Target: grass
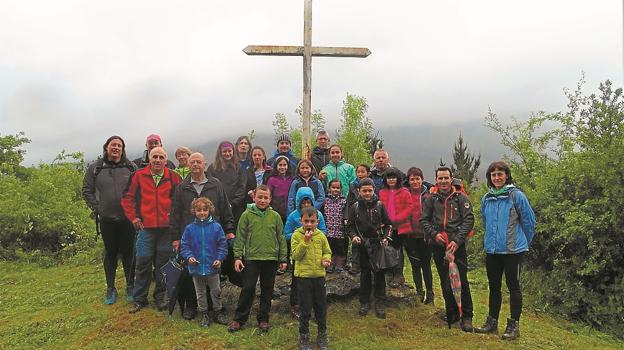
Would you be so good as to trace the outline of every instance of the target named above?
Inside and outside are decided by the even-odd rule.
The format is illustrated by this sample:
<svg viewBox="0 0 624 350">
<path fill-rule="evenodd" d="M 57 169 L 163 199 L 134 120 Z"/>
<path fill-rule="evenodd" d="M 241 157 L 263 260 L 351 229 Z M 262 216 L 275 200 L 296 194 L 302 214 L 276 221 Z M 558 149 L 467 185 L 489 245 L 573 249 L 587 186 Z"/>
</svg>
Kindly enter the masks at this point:
<svg viewBox="0 0 624 350">
<path fill-rule="evenodd" d="M 296 349 L 299 324 L 287 315 L 273 313 L 271 321 L 273 327 L 268 334 L 261 335 L 251 326 L 235 334 L 228 333 L 225 326 L 215 325 L 203 330 L 196 323 L 183 320 L 176 309 L 173 321 L 150 307 L 133 316 L 127 313 L 129 305 L 125 300 L 124 286 L 119 282 L 120 297 L 116 304 L 109 306 L 102 304 L 105 288 L 102 264 L 79 263 L 45 268 L 32 264 L 14 264 L 0 261 L 0 348 L 9 349 L 200 349 Z M 358 301 L 332 303 L 329 308 L 330 345 L 332 349 L 429 349 L 460 346 L 467 349 L 506 349 L 510 348 L 551 349 L 563 348 L 596 349 L 624 348 L 624 343 L 606 334 L 545 314 L 524 309 L 521 325 L 521 336 L 518 341 L 506 342 L 494 335 L 466 334 L 456 326 L 449 330 L 436 315 L 443 305 L 439 290 L 436 290 L 436 306 L 403 305 L 399 308 L 389 308 L 387 320 L 376 319 L 372 314 L 365 318 L 356 317 Z M 487 284 L 483 269 L 469 272 L 475 307 L 475 326 L 483 323 L 487 310 Z M 508 303 L 504 301 L 500 319 L 508 318 Z M 316 328 L 312 323 L 313 340 Z M 117 280 L 122 280 L 120 268 Z"/>
</svg>

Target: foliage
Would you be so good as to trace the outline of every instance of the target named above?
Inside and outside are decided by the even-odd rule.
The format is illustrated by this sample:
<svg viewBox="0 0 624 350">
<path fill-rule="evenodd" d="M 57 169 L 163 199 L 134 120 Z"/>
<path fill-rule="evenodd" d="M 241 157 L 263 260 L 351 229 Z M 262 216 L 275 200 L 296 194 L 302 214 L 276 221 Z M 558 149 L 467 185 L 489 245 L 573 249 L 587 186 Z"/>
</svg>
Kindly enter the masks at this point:
<svg viewBox="0 0 624 350">
<path fill-rule="evenodd" d="M 26 151 L 21 147 L 31 142 L 30 139 L 26 138 L 24 132 L 20 132 L 14 135 L 0 136 L 0 174 L 7 175 L 11 175 L 22 174 L 24 169 L 21 165 Z"/>
<path fill-rule="evenodd" d="M 343 106 L 341 114 L 341 125 L 337 132 L 336 143 L 340 144 L 343 150 L 344 159 L 351 164 L 358 164 L 363 163 L 368 164 L 372 163 L 372 155 L 370 152 L 370 146 L 368 142 L 374 138 L 374 130 L 371 122 L 366 115 L 368 107 L 365 97 L 348 94 L 343 102 Z"/>
<path fill-rule="evenodd" d="M 284 113 L 276 113 L 274 116 L 274 120 L 272 124 L 274 127 L 274 136 L 276 141 L 281 134 L 289 134 L 291 141 L 291 149 L 297 157 L 301 157 L 302 145 L 302 137 L 301 133 L 303 122 L 303 113 L 302 108 L 300 105 L 295 111 L 299 116 L 299 128 L 294 128 L 290 126 Z M 311 129 L 310 148 L 313 148 L 314 138 L 318 131 L 325 129 L 325 120 L 323 114 L 318 110 L 316 110 L 311 113 Z"/>
<path fill-rule="evenodd" d="M 453 148 L 453 155 L 454 165 L 450 166 L 455 177 L 463 180 L 466 185 L 472 186 L 476 178 L 477 171 L 480 165 L 481 155 L 475 156 L 472 152 L 468 150 L 468 146 L 464 141 L 463 136 L 460 134 Z"/>
<path fill-rule="evenodd" d="M 584 96 L 581 91 L 582 79 L 574 93 L 566 92 L 569 102 L 567 112 L 550 114 L 542 112 L 530 116 L 527 122 L 513 121 L 511 125 L 505 125 L 491 112 L 485 124 L 501 134 L 502 142 L 513 152 L 508 158 L 512 166 L 514 178 L 526 192 L 536 212 L 538 220 L 537 232 L 527 262 L 548 277 L 550 283 L 538 283 L 541 306 L 572 318 L 582 320 L 598 328 L 612 332 L 620 338 L 624 337 L 624 241 L 624 153 L 624 100 L 622 89 L 613 90 L 610 80 L 599 85 L 600 95 Z"/>
</svg>

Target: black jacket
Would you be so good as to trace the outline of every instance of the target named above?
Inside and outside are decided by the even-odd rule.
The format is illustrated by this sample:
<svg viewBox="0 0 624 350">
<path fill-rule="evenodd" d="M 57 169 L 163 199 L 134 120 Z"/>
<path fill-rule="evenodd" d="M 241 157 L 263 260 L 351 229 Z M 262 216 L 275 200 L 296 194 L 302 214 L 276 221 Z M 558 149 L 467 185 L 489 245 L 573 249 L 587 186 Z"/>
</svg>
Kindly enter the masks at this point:
<svg viewBox="0 0 624 350">
<path fill-rule="evenodd" d="M 191 176 L 187 176 L 176 188 L 174 194 L 171 207 L 170 220 L 170 231 L 172 240 L 180 240 L 185 228 L 185 227 L 193 221 L 194 217 L 191 212 L 191 204 L 194 199 L 200 197 L 206 197 L 215 205 L 215 211 L 212 215 L 221 225 L 226 233 L 235 233 L 234 221 L 231 210 L 224 187 L 218 179 L 207 176 L 208 181 L 204 186 L 199 196 L 191 182 Z"/>
<path fill-rule="evenodd" d="M 469 232 L 473 229 L 474 223 L 474 217 L 472 205 L 466 195 L 453 189 L 451 193 L 445 196 L 437 191 L 435 186 L 430 193 L 430 196 L 424 199 L 422 207 L 422 212 L 420 221 L 424 230 L 425 240 L 430 240 L 435 243 L 435 235 L 438 233 L 446 232 L 450 241 L 454 241 L 459 245 L 464 244 Z"/>
<path fill-rule="evenodd" d="M 358 236 L 362 238 L 378 238 L 380 239 L 387 238 L 389 233 L 387 227 L 392 225 L 391 221 L 388 216 L 385 206 L 375 198 L 369 202 L 359 198 L 356 203 L 353 204 L 348 212 L 348 220 L 346 233 L 351 238 Z"/>
<path fill-rule="evenodd" d="M 245 209 L 245 202 L 247 194 L 246 188 L 247 176 L 246 172 L 237 165 L 235 168 L 229 167 L 222 171 L 215 171 L 214 167 L 211 165 L 206 172 L 207 176 L 219 179 L 223 186 L 227 195 L 235 220 L 237 220 Z"/>
<path fill-rule="evenodd" d="M 127 219 L 121 205 L 121 200 L 125 188 L 132 173 L 136 170 L 136 166 L 125 157 L 118 163 L 109 162 L 104 160 L 103 155 L 88 166 L 84 177 L 82 191 L 83 196 L 87 204 L 94 213 L 99 214 L 101 218 L 116 221 Z"/>
<path fill-rule="evenodd" d="M 313 149 L 313 153 L 311 159 L 311 160 L 317 172 L 317 174 L 322 170 L 324 166 L 328 164 L 330 160 L 329 152 L 329 148 L 325 149 L 321 149 L 321 148 L 317 146 Z"/>
</svg>

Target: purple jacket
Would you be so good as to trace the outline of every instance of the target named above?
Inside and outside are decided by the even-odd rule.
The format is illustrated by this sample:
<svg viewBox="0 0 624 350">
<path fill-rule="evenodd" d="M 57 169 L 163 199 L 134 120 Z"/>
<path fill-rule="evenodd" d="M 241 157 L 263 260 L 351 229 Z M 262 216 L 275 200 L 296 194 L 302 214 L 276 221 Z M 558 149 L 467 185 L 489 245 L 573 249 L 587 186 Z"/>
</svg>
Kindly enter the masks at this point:
<svg viewBox="0 0 624 350">
<path fill-rule="evenodd" d="M 266 183 L 270 190 L 272 195 L 271 206 L 273 209 L 279 213 L 283 220 L 285 220 L 287 212 L 287 204 L 290 187 L 293 181 L 293 177 L 291 176 L 284 177 L 280 176 L 272 176 L 268 178 Z"/>
</svg>

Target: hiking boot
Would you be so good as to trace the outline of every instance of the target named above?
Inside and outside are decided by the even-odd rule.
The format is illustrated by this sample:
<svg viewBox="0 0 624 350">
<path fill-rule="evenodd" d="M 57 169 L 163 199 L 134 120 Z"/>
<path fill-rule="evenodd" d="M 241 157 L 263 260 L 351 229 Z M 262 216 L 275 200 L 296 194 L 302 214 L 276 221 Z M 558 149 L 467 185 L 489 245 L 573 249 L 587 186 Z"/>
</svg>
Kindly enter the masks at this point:
<svg viewBox="0 0 624 350">
<path fill-rule="evenodd" d="M 462 317 L 460 324 L 460 327 L 462 331 L 472 333 L 474 330 L 472 323 L 472 317 Z"/>
<path fill-rule="evenodd" d="M 260 321 L 258 324 L 258 328 L 263 332 L 268 332 L 268 331 L 270 328 L 270 324 L 266 321 Z"/>
<path fill-rule="evenodd" d="M 242 326 L 242 324 L 237 321 L 232 321 L 229 326 L 228 329 L 228 331 L 232 333 L 240 330 Z"/>
<path fill-rule="evenodd" d="M 332 264 L 332 265 L 328 267 L 325 269 L 326 273 L 334 273 L 336 269 L 335 265 Z"/>
<path fill-rule="evenodd" d="M 505 332 L 502 336 L 503 341 L 504 340 L 513 340 L 517 339 L 520 335 L 519 326 L 519 321 L 509 318 L 508 318 L 507 322 L 507 326 Z"/>
<path fill-rule="evenodd" d="M 214 312 L 213 321 L 218 324 L 225 325 L 229 324 L 228 323 L 228 318 L 224 308 L 217 312 Z"/>
<path fill-rule="evenodd" d="M 334 271 L 336 273 L 342 273 L 346 272 L 345 268 L 340 266 L 337 266 Z"/>
<path fill-rule="evenodd" d="M 183 313 L 182 312 L 182 317 L 186 320 L 192 320 L 196 317 L 197 311 L 197 309 L 196 308 L 187 306 L 186 308 L 185 306 Z"/>
<path fill-rule="evenodd" d="M 359 274 L 361 271 L 360 266 L 355 264 L 353 264 L 349 270 L 349 273 L 352 274 Z"/>
<path fill-rule="evenodd" d="M 426 294 L 425 298 L 423 302 L 426 305 L 434 305 L 434 295 L 433 291 L 427 291 Z"/>
<path fill-rule="evenodd" d="M 134 287 L 132 286 L 127 286 L 126 289 L 126 300 L 131 303 L 134 302 L 133 291 Z"/>
<path fill-rule="evenodd" d="M 299 350 L 312 350 L 311 342 L 311 338 L 309 333 L 300 333 L 299 340 Z"/>
<path fill-rule="evenodd" d="M 201 313 L 201 318 L 199 322 L 201 328 L 202 327 L 209 327 L 212 321 L 210 315 L 208 311 L 205 311 Z"/>
<path fill-rule="evenodd" d="M 327 333 L 325 332 L 319 332 L 317 336 L 317 340 L 316 343 L 320 350 L 327 350 L 329 349 Z"/>
<path fill-rule="evenodd" d="M 370 309 L 370 304 L 368 303 L 363 303 L 362 305 L 361 303 L 358 313 L 359 316 L 363 317 L 367 315 Z"/>
<path fill-rule="evenodd" d="M 139 312 L 140 310 L 144 308 L 145 305 L 139 302 L 134 302 L 133 306 L 130 308 L 128 312 L 132 314 Z"/>
<path fill-rule="evenodd" d="M 276 275 L 282 275 L 286 272 L 278 268 L 276 271 Z"/>
<path fill-rule="evenodd" d="M 498 324 L 496 319 L 488 315 L 488 316 L 483 326 L 475 328 L 475 332 L 477 333 L 484 334 L 497 333 L 498 329 Z"/>
<path fill-rule="evenodd" d="M 163 311 L 167 309 L 168 307 L 168 305 L 166 301 L 164 300 L 156 300 L 156 307 L 158 311 Z"/>
<path fill-rule="evenodd" d="M 386 318 L 385 307 L 384 303 L 381 301 L 376 301 L 375 304 L 375 313 L 377 318 L 384 319 Z"/>
<path fill-rule="evenodd" d="M 421 289 L 417 289 L 416 293 L 417 297 L 417 300 L 422 303 L 424 303 L 425 299 L 425 292 Z"/>
<path fill-rule="evenodd" d="M 107 288 L 106 297 L 104 301 L 104 304 L 109 305 L 111 305 L 115 303 L 117 299 L 117 292 L 115 288 Z"/>
<path fill-rule="evenodd" d="M 291 314 L 294 318 L 299 319 L 301 315 L 300 308 L 298 305 L 293 305 L 291 308 Z"/>
</svg>

